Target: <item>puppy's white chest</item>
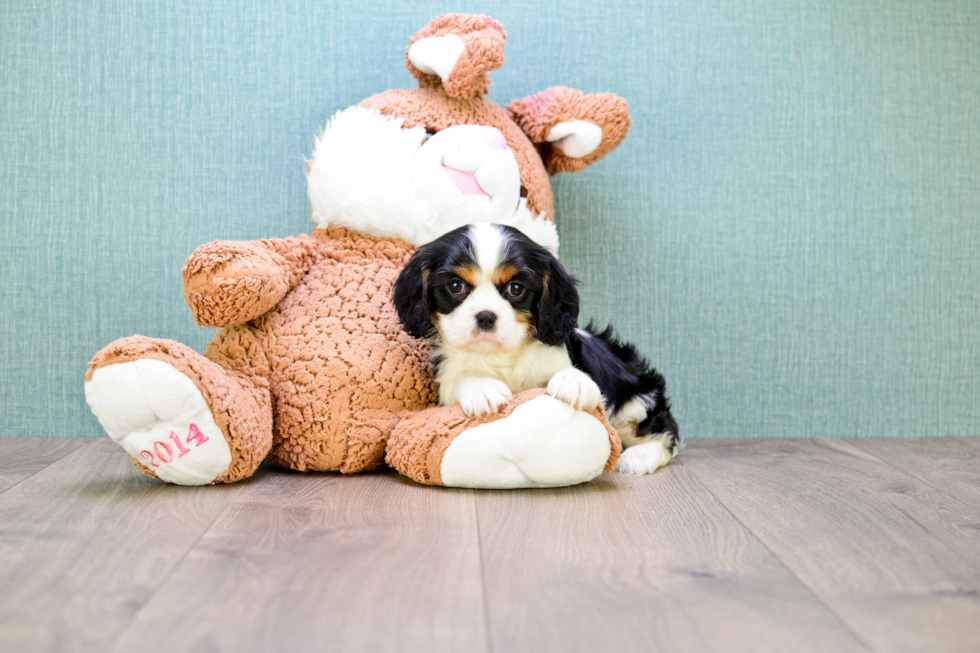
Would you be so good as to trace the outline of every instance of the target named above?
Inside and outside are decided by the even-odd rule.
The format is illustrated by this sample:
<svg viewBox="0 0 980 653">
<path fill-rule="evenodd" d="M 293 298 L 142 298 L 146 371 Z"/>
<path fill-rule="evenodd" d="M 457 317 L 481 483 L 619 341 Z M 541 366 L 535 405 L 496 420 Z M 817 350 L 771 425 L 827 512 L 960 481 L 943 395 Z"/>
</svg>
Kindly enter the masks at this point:
<svg viewBox="0 0 980 653">
<path fill-rule="evenodd" d="M 456 388 L 462 379 L 473 377 L 493 378 L 503 382 L 514 393 L 533 388 L 542 387 L 559 371 L 571 367 L 571 361 L 564 346 L 550 347 L 538 342 L 534 342 L 513 352 L 483 354 L 465 351 L 439 351 L 443 358 L 436 380 L 439 386 L 441 404 L 450 404 L 458 402 Z"/>
</svg>

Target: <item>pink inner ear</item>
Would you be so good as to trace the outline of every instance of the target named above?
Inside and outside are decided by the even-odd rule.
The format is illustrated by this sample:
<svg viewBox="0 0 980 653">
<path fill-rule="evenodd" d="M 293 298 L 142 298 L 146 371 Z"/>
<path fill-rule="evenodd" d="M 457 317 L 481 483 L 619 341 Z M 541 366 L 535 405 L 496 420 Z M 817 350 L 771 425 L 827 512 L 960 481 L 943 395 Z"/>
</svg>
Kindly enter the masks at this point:
<svg viewBox="0 0 980 653">
<path fill-rule="evenodd" d="M 465 195 L 488 195 L 480 185 L 473 174 L 462 171 L 443 165 L 445 172 L 454 185 Z"/>
</svg>

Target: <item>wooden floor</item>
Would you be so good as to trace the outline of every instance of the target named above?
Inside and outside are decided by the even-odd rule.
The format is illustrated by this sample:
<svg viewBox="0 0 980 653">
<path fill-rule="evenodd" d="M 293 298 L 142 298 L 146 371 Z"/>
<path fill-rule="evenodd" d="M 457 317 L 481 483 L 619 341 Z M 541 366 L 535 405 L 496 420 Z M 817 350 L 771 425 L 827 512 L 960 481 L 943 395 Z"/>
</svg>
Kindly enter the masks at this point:
<svg viewBox="0 0 980 653">
<path fill-rule="evenodd" d="M 821 440 L 689 440 L 679 459 L 651 477 L 608 476 L 576 488 L 527 491 L 471 491 L 423 487 L 390 472 L 347 477 L 262 468 L 251 480 L 230 486 L 182 488 L 144 479 L 110 440 L 0 438 L 0 648 L 4 651 L 392 651 L 828 651 L 980 651 L 980 438 Z"/>
</svg>

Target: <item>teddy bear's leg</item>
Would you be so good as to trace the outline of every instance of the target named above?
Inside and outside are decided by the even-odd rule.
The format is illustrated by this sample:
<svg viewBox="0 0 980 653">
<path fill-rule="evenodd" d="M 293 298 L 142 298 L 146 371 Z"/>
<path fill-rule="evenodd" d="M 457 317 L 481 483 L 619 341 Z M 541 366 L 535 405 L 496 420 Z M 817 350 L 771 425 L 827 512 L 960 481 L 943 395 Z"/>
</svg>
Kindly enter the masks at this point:
<svg viewBox="0 0 980 653">
<path fill-rule="evenodd" d="M 614 468 L 621 452 L 621 442 L 600 408 L 588 412 L 580 411 L 540 390 L 531 390 L 519 394 L 495 416 L 483 419 L 467 418 L 458 405 L 433 408 L 415 414 L 399 422 L 388 442 L 387 462 L 401 473 L 423 484 L 488 489 L 559 487 L 586 482 Z"/>
<path fill-rule="evenodd" d="M 250 361 L 258 350 L 249 327 L 236 327 L 222 331 L 210 346 L 206 357 L 177 342 L 136 336 L 117 340 L 98 353 L 92 361 L 86 377 L 85 390 L 87 402 L 109 436 L 129 453 L 135 465 L 145 474 L 180 485 L 199 485 L 234 482 L 251 475 L 269 452 L 272 438 L 272 416 L 268 381 Z"/>
</svg>

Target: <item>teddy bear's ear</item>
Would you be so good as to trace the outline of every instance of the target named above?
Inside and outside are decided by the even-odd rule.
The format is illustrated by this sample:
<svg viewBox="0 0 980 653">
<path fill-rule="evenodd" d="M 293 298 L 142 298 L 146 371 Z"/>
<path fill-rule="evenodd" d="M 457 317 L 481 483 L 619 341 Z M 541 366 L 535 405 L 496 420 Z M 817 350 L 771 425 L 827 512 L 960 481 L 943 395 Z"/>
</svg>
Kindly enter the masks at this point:
<svg viewBox="0 0 980 653">
<path fill-rule="evenodd" d="M 622 142 L 631 124 L 626 101 L 618 96 L 608 93 L 586 95 L 579 91 L 565 87 L 555 87 L 529 97 L 511 102 L 507 107 L 510 116 L 534 143 L 538 144 L 547 170 L 552 174 L 578 171 L 602 158 Z"/>
<path fill-rule="evenodd" d="M 500 23 L 484 15 L 448 14 L 437 17 L 411 38 L 406 54 L 406 65 L 411 73 L 418 79 L 421 87 L 434 87 L 443 86 L 449 96 L 455 98 L 469 98 L 484 95 L 488 92 L 490 83 L 489 72 L 503 66 L 506 35 Z"/>
</svg>

